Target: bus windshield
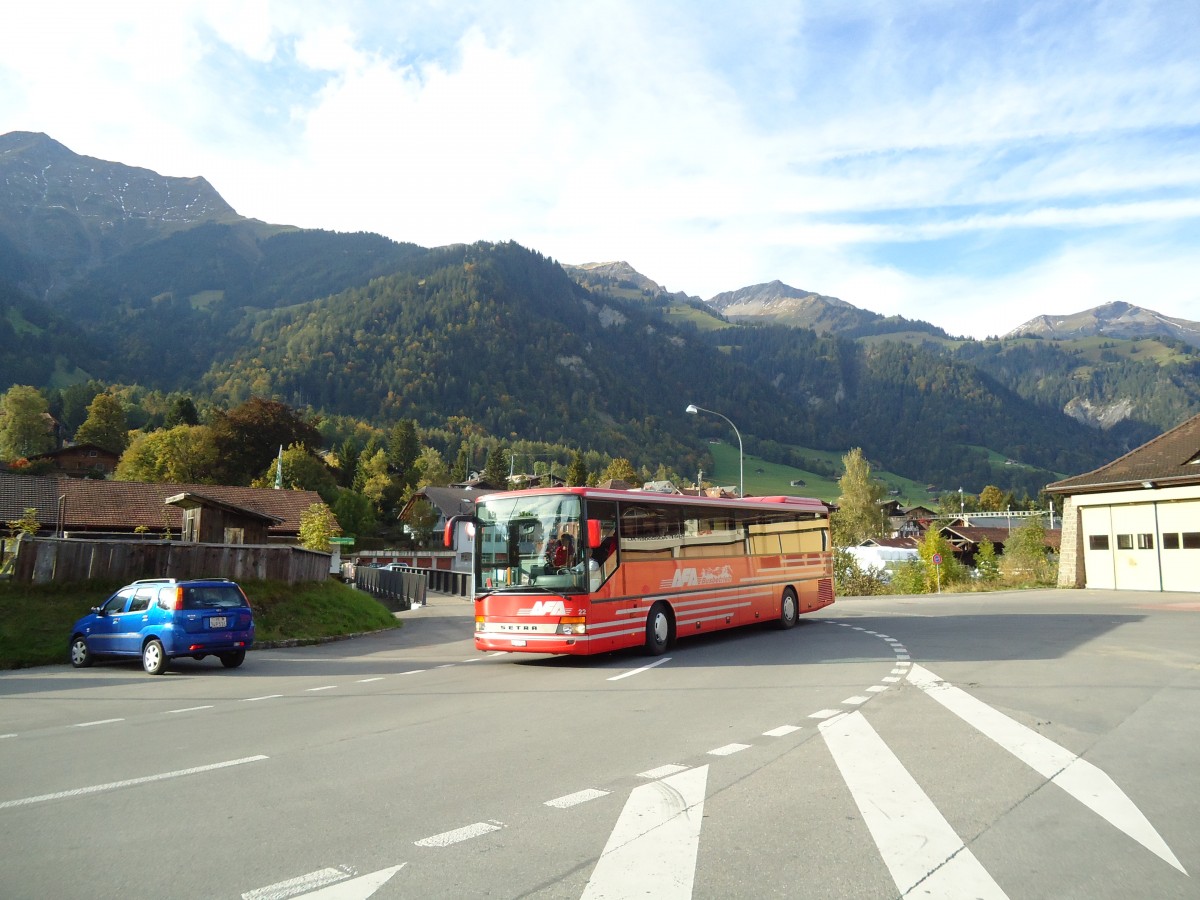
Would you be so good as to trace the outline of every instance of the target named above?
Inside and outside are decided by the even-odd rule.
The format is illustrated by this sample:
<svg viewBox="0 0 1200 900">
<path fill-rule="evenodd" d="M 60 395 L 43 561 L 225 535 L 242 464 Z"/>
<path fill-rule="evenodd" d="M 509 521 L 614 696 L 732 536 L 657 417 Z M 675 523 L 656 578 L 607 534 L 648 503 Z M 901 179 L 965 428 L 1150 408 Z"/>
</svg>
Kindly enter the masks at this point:
<svg viewBox="0 0 1200 900">
<path fill-rule="evenodd" d="M 543 588 L 557 593 L 586 589 L 586 568 L 583 564 L 581 516 L 581 504 L 578 495 L 510 495 L 494 500 L 480 499 L 477 509 L 478 530 L 476 544 L 479 563 L 476 574 L 476 593 L 516 589 Z"/>
</svg>

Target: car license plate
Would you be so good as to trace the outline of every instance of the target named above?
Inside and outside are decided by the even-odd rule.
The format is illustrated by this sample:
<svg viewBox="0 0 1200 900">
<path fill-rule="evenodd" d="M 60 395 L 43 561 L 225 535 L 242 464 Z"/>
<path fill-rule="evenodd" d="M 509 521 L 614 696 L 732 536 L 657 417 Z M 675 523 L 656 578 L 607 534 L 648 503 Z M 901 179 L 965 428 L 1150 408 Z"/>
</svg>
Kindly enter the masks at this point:
<svg viewBox="0 0 1200 900">
<path fill-rule="evenodd" d="M 211 629 L 223 629 L 227 627 L 227 616 L 221 616 L 219 617 L 215 616 L 209 618 L 209 624 Z"/>
</svg>

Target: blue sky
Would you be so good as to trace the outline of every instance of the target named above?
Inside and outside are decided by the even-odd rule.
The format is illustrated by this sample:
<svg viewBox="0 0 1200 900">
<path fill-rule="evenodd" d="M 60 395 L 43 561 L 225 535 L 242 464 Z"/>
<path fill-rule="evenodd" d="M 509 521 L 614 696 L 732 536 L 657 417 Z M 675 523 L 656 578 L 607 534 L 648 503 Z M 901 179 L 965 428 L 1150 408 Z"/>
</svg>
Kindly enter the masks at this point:
<svg viewBox="0 0 1200 900">
<path fill-rule="evenodd" d="M 882 313 L 925 319 L 961 335 L 1002 334 L 1038 314 L 1076 311 L 1122 299 L 1169 315 L 1200 321 L 1200 6 L 1193 0 L 1082 2 L 680 2 L 262 2 L 258 0 L 74 3 L 48 1 L 7 10 L 0 51 L 0 131 L 43 131 L 79 153 L 179 176 L 204 176 L 241 214 L 272 222 L 345 231 L 373 231 L 427 246 L 479 240 L 514 240 L 565 263 L 625 260 L 668 289 L 704 297 L 775 279 Z"/>
</svg>

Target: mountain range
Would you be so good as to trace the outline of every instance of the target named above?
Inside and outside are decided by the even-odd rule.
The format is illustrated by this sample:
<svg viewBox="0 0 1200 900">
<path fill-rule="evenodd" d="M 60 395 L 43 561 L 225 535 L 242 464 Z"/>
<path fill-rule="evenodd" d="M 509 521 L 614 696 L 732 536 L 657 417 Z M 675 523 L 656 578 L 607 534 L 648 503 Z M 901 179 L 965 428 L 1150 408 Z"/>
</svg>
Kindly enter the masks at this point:
<svg viewBox="0 0 1200 900">
<path fill-rule="evenodd" d="M 433 431 L 464 420 L 503 440 L 538 440 L 690 471 L 705 463 L 705 436 L 722 436 L 721 423 L 682 414 L 691 401 L 735 416 L 750 451 L 777 462 L 804 463 L 806 450 L 834 451 L 860 445 L 875 463 L 921 481 L 980 489 L 986 482 L 1033 493 L 1058 475 L 1088 470 L 1200 410 L 1200 325 L 1124 304 L 1107 304 L 1071 317 L 1040 317 L 996 341 L 955 339 L 931 323 L 882 316 L 841 300 L 772 281 L 709 298 L 670 292 L 623 262 L 562 265 L 512 243 L 425 248 L 372 234 L 303 230 L 240 217 L 203 178 L 182 179 L 77 155 L 46 135 L 17 132 L 0 136 L 0 390 L 17 383 L 55 389 L 86 379 L 196 394 L 229 404 L 257 395 L 385 427 L 403 416 Z"/>
</svg>

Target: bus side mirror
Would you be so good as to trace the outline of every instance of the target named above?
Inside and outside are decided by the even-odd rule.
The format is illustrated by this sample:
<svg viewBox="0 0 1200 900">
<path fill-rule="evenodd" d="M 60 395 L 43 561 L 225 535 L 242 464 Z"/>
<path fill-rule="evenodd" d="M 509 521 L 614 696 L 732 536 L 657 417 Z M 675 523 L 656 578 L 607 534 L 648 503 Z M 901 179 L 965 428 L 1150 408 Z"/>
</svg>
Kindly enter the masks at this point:
<svg viewBox="0 0 1200 900">
<path fill-rule="evenodd" d="M 586 523 L 586 535 L 587 547 L 593 549 L 597 548 L 602 544 L 601 529 L 601 522 L 597 519 L 588 519 Z"/>
</svg>

